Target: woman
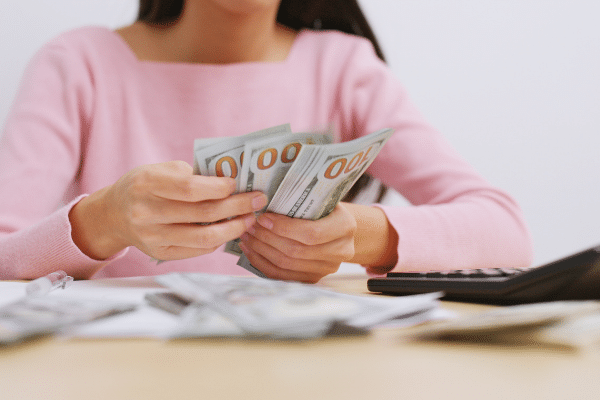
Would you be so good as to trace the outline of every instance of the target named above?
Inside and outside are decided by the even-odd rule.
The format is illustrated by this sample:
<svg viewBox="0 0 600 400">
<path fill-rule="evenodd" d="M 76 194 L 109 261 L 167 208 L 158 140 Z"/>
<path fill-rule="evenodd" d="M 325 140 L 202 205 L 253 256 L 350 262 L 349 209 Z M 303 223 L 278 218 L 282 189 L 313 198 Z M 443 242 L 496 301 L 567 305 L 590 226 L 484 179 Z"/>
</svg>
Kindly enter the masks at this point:
<svg viewBox="0 0 600 400">
<path fill-rule="evenodd" d="M 241 235 L 241 247 L 253 265 L 271 278 L 313 282 L 337 270 L 342 261 L 363 264 L 369 273 L 384 273 L 394 269 L 405 270 L 527 266 L 531 259 L 531 244 L 520 210 L 509 196 L 490 185 L 457 155 L 436 130 L 426 124 L 407 99 L 405 91 L 383 62 L 376 41 L 355 1 L 320 2 L 313 1 L 237 0 L 141 1 L 139 21 L 115 32 L 97 26 L 68 32 L 45 46 L 30 64 L 0 145 L 0 183 L 9 195 L 0 199 L 0 255 L 3 279 L 33 278 L 60 268 L 79 278 L 160 274 L 172 271 L 198 271 L 239 274 L 243 272 L 219 246 Z M 385 127 L 395 128 L 393 135 L 368 171 L 416 205 L 401 208 L 340 203 L 330 215 L 318 221 L 306 221 L 268 213 L 255 220 L 253 211 L 263 208 L 267 199 L 260 193 L 235 194 L 232 179 L 192 175 L 191 148 L 194 138 L 238 135 L 289 122 L 296 132 L 333 123 L 339 141 L 349 140 Z M 170 261 L 158 265 L 151 258 Z"/>
</svg>

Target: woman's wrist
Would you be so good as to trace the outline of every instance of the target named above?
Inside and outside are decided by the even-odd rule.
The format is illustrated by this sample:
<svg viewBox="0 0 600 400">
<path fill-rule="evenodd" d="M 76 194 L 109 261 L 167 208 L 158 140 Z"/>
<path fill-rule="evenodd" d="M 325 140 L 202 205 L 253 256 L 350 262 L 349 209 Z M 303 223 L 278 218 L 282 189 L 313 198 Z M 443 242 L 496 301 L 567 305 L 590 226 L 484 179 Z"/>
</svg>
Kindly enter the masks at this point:
<svg viewBox="0 0 600 400">
<path fill-rule="evenodd" d="M 398 241 L 398 237 L 397 233 L 390 223 L 384 211 L 377 207 L 345 203 L 345 205 L 354 216 L 357 224 L 357 229 L 355 235 L 355 255 L 351 262 L 363 265 L 370 270 L 387 272 L 393 268 L 397 262 L 398 257 L 397 253 Z"/>
<path fill-rule="evenodd" d="M 84 198 L 73 206 L 69 214 L 72 240 L 82 253 L 95 260 L 104 260 L 117 253 L 127 247 L 116 235 L 116 230 L 111 221 L 111 212 L 107 209 L 106 194 L 110 188 L 104 188 Z"/>
</svg>

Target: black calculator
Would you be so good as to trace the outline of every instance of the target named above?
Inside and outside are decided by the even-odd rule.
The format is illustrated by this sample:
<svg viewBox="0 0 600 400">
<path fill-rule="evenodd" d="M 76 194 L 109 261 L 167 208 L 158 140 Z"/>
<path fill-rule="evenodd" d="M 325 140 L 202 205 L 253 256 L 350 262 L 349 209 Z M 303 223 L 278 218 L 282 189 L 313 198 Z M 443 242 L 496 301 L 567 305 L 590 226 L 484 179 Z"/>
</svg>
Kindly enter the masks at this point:
<svg viewBox="0 0 600 400">
<path fill-rule="evenodd" d="M 559 300 L 600 299 L 600 245 L 541 266 L 523 269 L 501 268 L 468 269 L 447 271 L 413 272 L 390 272 L 384 277 L 368 279 L 368 291 L 393 295 L 406 295 L 440 291 L 444 293 L 444 299 L 449 300 L 493 304 L 518 304 Z"/>
</svg>

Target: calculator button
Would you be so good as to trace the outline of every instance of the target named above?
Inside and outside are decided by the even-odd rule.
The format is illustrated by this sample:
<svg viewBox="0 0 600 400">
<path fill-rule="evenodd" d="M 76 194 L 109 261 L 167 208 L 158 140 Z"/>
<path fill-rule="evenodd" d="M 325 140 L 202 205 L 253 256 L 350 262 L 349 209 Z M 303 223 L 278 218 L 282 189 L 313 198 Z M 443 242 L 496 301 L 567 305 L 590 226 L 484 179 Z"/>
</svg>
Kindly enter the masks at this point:
<svg viewBox="0 0 600 400">
<path fill-rule="evenodd" d="M 514 275 L 522 273 L 523 271 L 519 269 L 513 268 L 500 268 L 501 271 L 508 275 Z"/>
<path fill-rule="evenodd" d="M 435 272 L 430 272 L 426 273 L 426 277 L 429 278 L 447 278 L 449 274 L 450 274 L 454 271 L 437 271 Z"/>
<path fill-rule="evenodd" d="M 422 272 L 391 272 L 386 275 L 389 277 L 412 278 L 422 278 L 426 276 L 426 274 Z"/>
<path fill-rule="evenodd" d="M 499 269 L 489 268 L 491 269 L 480 269 L 481 273 L 488 276 L 505 276 L 506 274 Z"/>
</svg>

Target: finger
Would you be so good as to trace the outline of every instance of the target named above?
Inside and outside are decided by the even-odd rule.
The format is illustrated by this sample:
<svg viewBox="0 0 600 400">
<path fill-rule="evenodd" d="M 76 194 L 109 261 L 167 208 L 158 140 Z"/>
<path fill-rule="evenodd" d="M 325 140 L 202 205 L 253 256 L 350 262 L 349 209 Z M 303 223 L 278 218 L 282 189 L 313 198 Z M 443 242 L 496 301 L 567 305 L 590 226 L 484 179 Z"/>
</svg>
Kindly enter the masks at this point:
<svg viewBox="0 0 600 400">
<path fill-rule="evenodd" d="M 273 279 L 287 281 L 292 281 L 308 283 L 316 283 L 325 275 L 321 274 L 317 274 L 279 268 L 264 257 L 251 249 L 247 248 L 244 244 L 240 243 L 241 247 L 251 264 L 265 274 L 268 278 Z"/>
<path fill-rule="evenodd" d="M 260 216 L 257 221 L 262 227 L 269 230 L 278 235 L 309 245 L 314 245 L 326 243 L 348 235 L 353 235 L 356 230 L 356 221 L 345 208 L 342 209 L 339 204 L 334 211 L 328 216 L 316 221 L 294 218 L 272 213 L 265 213 Z"/>
<path fill-rule="evenodd" d="M 236 184 L 234 179 L 227 177 L 218 177 L 208 176 L 192 175 L 190 176 L 172 176 L 158 182 L 152 188 L 151 193 L 158 197 L 186 202 L 197 202 L 201 201 L 226 198 L 235 192 L 236 188 Z"/>
<path fill-rule="evenodd" d="M 331 273 L 336 272 L 339 267 L 339 262 L 331 262 L 323 260 L 313 259 L 300 259 L 291 257 L 287 254 L 265 243 L 255 239 L 250 235 L 244 234 L 241 242 L 245 247 L 260 255 L 274 265 L 279 267 L 284 270 L 319 275 L 325 275 Z"/>
<path fill-rule="evenodd" d="M 204 249 L 212 249 L 239 237 L 255 222 L 255 218 L 254 214 L 247 214 L 229 220 L 209 225 L 187 224 L 178 224 L 164 225 L 161 231 L 160 246 L 173 246 Z"/>
<path fill-rule="evenodd" d="M 218 200 L 209 200 L 195 203 L 158 199 L 140 206 L 139 214 L 148 213 L 147 220 L 155 223 L 167 224 L 176 223 L 210 223 L 219 221 L 240 215 L 245 215 L 264 208 L 268 201 L 266 196 L 260 192 L 250 192 L 230 196 L 224 199 Z"/>
<path fill-rule="evenodd" d="M 353 237 L 349 235 L 339 238 L 327 243 L 315 245 L 307 245 L 297 241 L 277 235 L 272 232 L 257 225 L 253 225 L 248 232 L 242 235 L 242 240 L 247 241 L 257 240 L 267 244 L 294 259 L 311 260 L 317 260 L 333 262 L 345 262 L 350 260 L 355 256 L 354 242 Z"/>
<path fill-rule="evenodd" d="M 192 248 L 177 246 L 165 246 L 151 251 L 149 255 L 154 258 L 158 260 L 167 261 L 173 260 L 186 259 L 195 257 L 210 253 L 216 250 L 219 247 L 209 248 Z"/>
<path fill-rule="evenodd" d="M 174 161 L 165 163 L 151 165 L 137 171 L 136 170 L 135 183 L 146 189 L 155 196 L 167 199 L 189 202 L 196 202 L 206 200 L 225 198 L 235 192 L 236 188 L 236 184 L 234 179 L 227 177 L 221 177 L 194 175 L 192 167 L 188 164 L 182 161 Z"/>
</svg>

